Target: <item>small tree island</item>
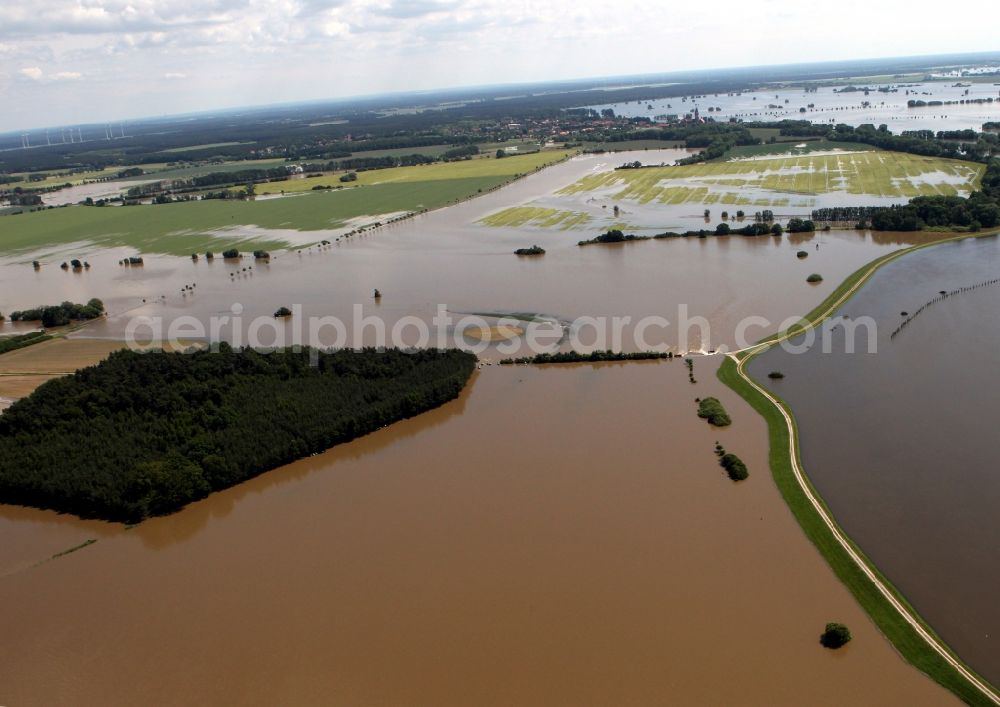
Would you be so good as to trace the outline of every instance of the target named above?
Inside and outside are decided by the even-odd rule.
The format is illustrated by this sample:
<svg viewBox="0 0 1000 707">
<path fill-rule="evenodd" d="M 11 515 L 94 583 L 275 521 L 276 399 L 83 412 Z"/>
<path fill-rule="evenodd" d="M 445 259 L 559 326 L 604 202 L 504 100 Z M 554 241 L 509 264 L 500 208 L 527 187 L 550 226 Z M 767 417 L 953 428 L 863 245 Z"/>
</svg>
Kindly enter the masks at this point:
<svg viewBox="0 0 1000 707">
<path fill-rule="evenodd" d="M 698 416 L 708 421 L 711 425 L 720 427 L 731 425 L 731 419 L 718 399 L 713 397 L 704 398 L 699 401 Z"/>
<path fill-rule="evenodd" d="M 837 649 L 847 644 L 852 638 L 850 631 L 844 624 L 832 622 L 827 624 L 823 633 L 820 638 L 820 642 L 824 647 L 832 649 Z"/>
</svg>

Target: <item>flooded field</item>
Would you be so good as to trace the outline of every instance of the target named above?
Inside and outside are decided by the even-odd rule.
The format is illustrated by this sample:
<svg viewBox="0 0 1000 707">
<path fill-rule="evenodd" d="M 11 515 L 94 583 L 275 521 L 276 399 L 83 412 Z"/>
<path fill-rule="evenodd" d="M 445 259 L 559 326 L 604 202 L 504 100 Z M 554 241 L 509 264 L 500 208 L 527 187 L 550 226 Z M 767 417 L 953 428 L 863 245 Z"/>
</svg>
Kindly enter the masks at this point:
<svg viewBox="0 0 1000 707">
<path fill-rule="evenodd" d="M 806 92 L 800 88 L 676 98 L 615 104 L 587 106 L 599 111 L 610 107 L 618 116 L 654 118 L 661 115 L 684 115 L 698 109 L 701 116 L 725 120 L 732 118 L 748 121 L 807 120 L 816 123 L 843 123 L 855 126 L 866 123 L 878 126 L 885 123 L 892 132 L 907 130 L 941 130 L 982 129 L 983 122 L 1000 120 L 1000 85 L 993 83 L 971 83 L 957 79 L 948 81 L 918 82 L 907 84 L 867 84 L 862 79 L 854 84 L 858 89 L 871 88 L 867 94 L 862 90 L 843 92 L 843 87 L 818 87 L 815 92 Z M 955 102 L 951 105 L 908 107 L 909 100 Z M 959 103 L 963 101 L 993 98 L 993 103 Z"/>
<path fill-rule="evenodd" d="M 230 316 L 215 338 L 233 339 L 237 327 L 244 342 L 256 317 L 269 317 L 279 306 L 301 305 L 301 313 L 290 321 L 266 323 L 264 344 L 291 340 L 296 325 L 312 317 L 334 315 L 348 324 L 342 344 L 375 343 L 376 328 L 354 329 L 365 316 L 377 317 L 388 331 L 408 316 L 433 324 L 439 304 L 445 306 L 457 323 L 467 313 L 534 313 L 569 323 L 581 317 L 631 316 L 633 326 L 644 316 L 664 316 L 669 324 L 648 329 L 647 348 L 663 344 L 682 351 L 737 344 L 737 327 L 748 314 L 767 316 L 774 323 L 809 311 L 848 274 L 879 255 L 932 235 L 834 232 L 795 237 L 689 239 L 582 248 L 561 232 L 528 236 L 516 231 L 451 231 L 430 215 L 426 220 L 382 230 L 338 246 L 279 255 L 267 263 L 253 263 L 205 262 L 173 257 L 149 258 L 141 269 L 118 266 L 116 254 L 87 254 L 93 268 L 77 275 L 49 266 L 35 273 L 30 266 L 10 267 L 18 286 L 0 306 L 12 310 L 51 301 L 84 301 L 94 295 L 105 301 L 110 317 L 86 325 L 76 336 L 122 338 L 134 316 L 160 317 L 164 334 L 181 315 L 193 317 L 209 332 L 212 317 Z M 514 257 L 513 250 L 537 242 L 549 252 L 535 260 Z M 820 271 L 826 279 L 818 287 L 805 283 L 807 274 Z M 332 329 L 324 332 L 320 344 L 335 345 L 339 335 Z M 703 317 L 705 326 L 685 325 L 685 318 Z M 624 348 L 635 349 L 632 335 L 622 338 Z M 795 257 L 801 247 L 811 255 L 804 261 Z M 600 343 L 580 333 L 581 344 Z M 377 301 L 370 296 L 376 286 L 383 296 Z M 401 335 L 414 338 L 417 333 L 407 328 Z M 233 317 L 233 306 L 239 304 L 240 317 Z M 765 333 L 758 328 L 750 341 Z M 450 342 L 453 332 L 442 326 Z"/>
<path fill-rule="evenodd" d="M 89 198 L 95 200 L 119 197 L 129 189 L 155 180 L 151 179 L 134 181 L 122 179 L 99 182 L 91 182 L 75 185 L 47 193 L 42 195 L 43 203 L 50 206 L 60 206 L 76 204 Z"/>
<path fill-rule="evenodd" d="M 132 316 L 159 317 L 166 326 L 188 314 L 208 329 L 212 317 L 230 316 L 217 338 L 232 340 L 236 329 L 245 335 L 255 317 L 269 317 L 279 306 L 301 305 L 301 315 L 268 330 L 266 344 L 289 340 L 296 324 L 314 316 L 334 315 L 348 324 L 344 344 L 374 343 L 375 329 L 363 328 L 356 337 L 353 324 L 365 316 L 377 316 L 389 330 L 408 316 L 431 323 L 440 304 L 455 316 L 453 325 L 431 328 L 442 331 L 450 342 L 463 314 L 536 314 L 567 325 L 581 317 L 629 316 L 620 348 L 630 350 L 665 345 L 678 352 L 735 345 L 740 321 L 748 315 L 766 316 L 774 323 L 807 312 L 852 271 L 882 254 L 935 235 L 856 232 L 834 232 L 782 237 L 690 239 L 579 248 L 579 232 L 477 225 L 481 219 L 501 206 L 522 203 L 610 167 L 607 156 L 585 156 L 560 164 L 477 199 L 324 246 L 277 252 L 267 262 L 192 259 L 174 256 L 146 256 L 143 267 L 122 267 L 117 261 L 136 252 L 128 248 L 104 249 L 83 244 L 0 259 L 0 269 L 11 286 L 0 291 L 0 311 L 10 311 L 52 301 L 102 298 L 111 316 L 86 326 L 77 336 L 121 339 Z M 669 324 L 649 328 L 640 346 L 633 332 L 642 316 L 664 316 Z M 85 259 L 93 266 L 87 271 L 65 272 L 56 263 L 71 256 Z M 547 250 L 545 257 L 529 259 L 515 257 L 512 251 L 535 243 Z M 608 348 L 598 335 L 583 330 L 578 337 L 582 347 Z M 615 160 L 642 154 L 672 161 L 683 151 L 649 152 L 615 154 Z M 822 272 L 825 281 L 816 287 L 804 282 L 810 272 Z M 337 333 L 328 329 L 317 343 L 338 344 Z M 402 330 L 403 343 L 418 343 L 413 330 Z M 34 271 L 29 263 L 36 257 L 43 258 L 42 270 Z M 765 332 L 758 327 L 746 333 L 752 342 Z M 794 257 L 801 247 L 810 252 L 807 261 Z M 708 327 L 683 321 L 702 316 Z M 377 302 L 371 297 L 375 287 L 383 294 Z M 238 303 L 242 317 L 231 316 Z"/>
<path fill-rule="evenodd" d="M 995 373 L 997 345 L 996 312 L 1000 304 L 1000 284 L 990 283 L 1000 276 L 1000 241 L 993 236 L 926 249 L 888 265 L 836 314 L 854 322 L 866 315 L 877 323 L 877 354 L 844 354 L 845 320 L 836 328 L 831 354 L 823 354 L 819 345 L 798 356 L 776 349 L 750 363 L 751 375 L 764 382 L 769 371 L 779 370 L 786 376 L 768 386 L 796 412 L 805 470 L 841 525 L 952 648 L 990 681 L 1000 681 L 1000 613 L 994 591 L 1000 579 L 995 559 L 1000 536 L 1000 490 L 995 461 L 995 408 L 1000 392 Z M 858 348 L 867 351 L 865 329 L 858 338 Z"/>
<path fill-rule="evenodd" d="M 840 206 L 885 206 L 901 204 L 916 196 L 966 196 L 975 189 L 984 169 L 982 165 L 956 160 L 923 157 L 895 152 L 835 150 L 787 157 L 749 159 L 678 166 L 658 166 L 655 157 L 642 159 L 643 168 L 606 170 L 588 175 L 554 193 L 542 196 L 529 204 L 511 207 L 488 215 L 481 222 L 491 226 L 515 225 L 569 230 L 617 228 L 636 232 L 681 231 L 713 228 L 724 221 L 738 227 L 746 222 L 739 212 L 750 218 L 762 209 L 772 209 L 779 220 L 792 216 L 809 217 L 813 209 Z"/>
<path fill-rule="evenodd" d="M 159 703 L 527 705 L 720 704 L 817 705 L 955 704 L 948 694 L 899 659 L 801 533 L 766 473 L 765 422 L 714 378 L 715 358 L 696 361 L 697 385 L 691 385 L 681 362 L 620 365 L 484 369 L 459 400 L 324 454 L 290 465 L 132 530 L 65 519 L 55 514 L 0 507 L 0 536 L 15 539 L 21 551 L 0 550 L 0 603 L 18 610 L 0 612 L 0 700 L 7 704 L 135 705 L 155 693 Z M 735 419 L 732 428 L 716 431 L 695 416 L 694 395 L 719 396 Z M 742 456 L 752 470 L 749 480 L 735 485 L 725 477 L 711 451 L 716 439 Z M 820 647 L 817 634 L 830 619 L 848 623 L 855 641 L 836 654 Z M 30 564 L 92 539 L 96 543 L 29 569 Z"/>
</svg>

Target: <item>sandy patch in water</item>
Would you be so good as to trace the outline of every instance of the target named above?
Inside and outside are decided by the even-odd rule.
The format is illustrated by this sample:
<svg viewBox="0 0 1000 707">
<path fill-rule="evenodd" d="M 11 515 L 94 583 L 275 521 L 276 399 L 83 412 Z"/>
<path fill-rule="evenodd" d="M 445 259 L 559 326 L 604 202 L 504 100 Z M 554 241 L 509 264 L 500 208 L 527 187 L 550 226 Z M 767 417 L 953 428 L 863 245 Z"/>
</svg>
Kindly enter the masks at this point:
<svg viewBox="0 0 1000 707">
<path fill-rule="evenodd" d="M 463 335 L 470 338 L 483 341 L 506 341 L 524 335 L 525 331 L 523 328 L 511 325 L 499 325 L 497 326 L 472 326 L 462 330 Z"/>
</svg>

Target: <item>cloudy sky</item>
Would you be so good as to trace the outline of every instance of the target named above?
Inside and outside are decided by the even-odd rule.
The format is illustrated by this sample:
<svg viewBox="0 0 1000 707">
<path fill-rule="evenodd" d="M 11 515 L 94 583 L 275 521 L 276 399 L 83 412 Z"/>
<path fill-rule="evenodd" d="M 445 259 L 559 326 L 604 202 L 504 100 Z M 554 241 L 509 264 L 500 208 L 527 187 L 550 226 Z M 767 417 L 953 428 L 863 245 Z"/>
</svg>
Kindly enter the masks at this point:
<svg viewBox="0 0 1000 707">
<path fill-rule="evenodd" d="M 651 0 L 35 0 L 0 4 L 0 131 L 300 100 L 370 94 L 390 91 L 806 61 L 1000 50 L 992 20 L 996 19 L 995 0 L 971 0 L 961 5 L 961 18 L 941 17 L 941 3 L 924 0 L 841 0 L 836 3 L 814 0 L 716 0 L 710 3 Z"/>
</svg>

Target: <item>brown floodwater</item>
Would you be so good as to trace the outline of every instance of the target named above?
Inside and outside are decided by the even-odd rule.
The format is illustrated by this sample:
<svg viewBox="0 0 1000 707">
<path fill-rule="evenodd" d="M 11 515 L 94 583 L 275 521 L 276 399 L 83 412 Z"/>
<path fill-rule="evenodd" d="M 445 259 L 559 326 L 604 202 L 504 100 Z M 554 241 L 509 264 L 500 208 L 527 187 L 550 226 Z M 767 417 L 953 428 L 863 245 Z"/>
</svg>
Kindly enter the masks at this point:
<svg viewBox="0 0 1000 707">
<path fill-rule="evenodd" d="M 797 416 L 805 469 L 841 525 L 953 649 L 994 684 L 1000 683 L 1000 610 L 995 597 L 1000 578 L 997 554 L 1000 543 L 1000 479 L 996 459 L 996 406 L 1000 398 L 1000 378 L 996 377 L 1000 283 L 979 287 L 921 307 L 947 292 L 1000 278 L 1000 242 L 995 236 L 946 244 L 908 255 L 884 268 L 838 312 L 854 321 L 869 315 L 877 324 L 877 353 L 845 354 L 843 325 L 833 333 L 831 353 L 824 354 L 819 344 L 798 355 L 775 348 L 751 363 L 750 371 L 758 381 L 775 369 L 786 375 L 769 386 L 789 403 Z M 914 318 L 896 335 L 892 334 L 910 315 Z M 867 338 L 858 336 L 859 351 Z"/>
<path fill-rule="evenodd" d="M 239 263 L 147 254 L 144 267 L 121 267 L 117 261 L 133 252 L 125 248 L 93 250 L 84 245 L 46 254 L 53 263 L 71 256 L 88 260 L 93 268 L 78 273 L 62 271 L 48 262 L 37 272 L 31 267 L 32 253 L 0 259 L 5 286 L 0 291 L 0 312 L 20 309 L 55 300 L 85 301 L 94 296 L 101 298 L 112 315 L 87 327 L 79 336 L 121 338 L 133 316 L 158 317 L 164 330 L 181 316 L 192 316 L 209 332 L 212 318 L 232 315 L 232 306 L 241 305 L 240 323 L 222 323 L 217 338 L 232 340 L 238 328 L 244 342 L 255 318 L 268 319 L 279 306 L 301 305 L 301 314 L 264 331 L 260 343 L 292 343 L 292 331 L 311 317 L 334 316 L 346 324 L 346 337 L 328 327 L 314 343 L 348 345 L 377 343 L 373 327 L 355 336 L 355 325 L 364 317 L 378 317 L 389 331 L 410 316 L 431 323 L 440 304 L 453 314 L 455 328 L 464 313 L 541 315 L 564 325 L 588 317 L 630 316 L 619 342 L 595 334 L 592 327 L 578 326 L 580 348 L 704 350 L 738 344 L 736 333 L 741 320 L 748 315 L 767 316 L 774 330 L 783 319 L 804 314 L 853 270 L 888 251 L 937 236 L 841 231 L 786 237 L 679 239 L 580 248 L 576 241 L 592 232 L 489 227 L 477 224 L 485 214 L 547 194 L 592 171 L 606 169 L 631 156 L 651 155 L 669 162 L 685 153 L 667 150 L 580 157 L 530 176 L 494 193 L 326 246 L 276 253 L 269 263 Z M 536 243 L 548 251 L 542 258 L 518 258 L 512 251 Z M 651 325 L 640 342 L 635 337 L 638 321 L 657 315 L 669 323 Z M 408 326 L 390 343 L 419 344 L 416 331 Z M 440 331 L 449 344 L 454 340 L 453 328 L 432 326 L 434 344 Z M 767 329 L 756 325 L 747 330 L 747 340 L 756 341 Z M 804 282 L 811 272 L 820 272 L 826 280 L 815 286 Z M 684 318 L 703 317 L 708 327 L 684 326 Z M 794 257 L 799 248 L 810 252 L 805 261 Z M 376 287 L 383 295 L 377 302 L 370 296 Z"/>
<path fill-rule="evenodd" d="M 899 659 L 802 534 L 767 474 L 765 422 L 715 379 L 715 358 L 695 361 L 696 386 L 680 361 L 594 366 L 484 368 L 457 401 L 330 451 L 284 467 L 134 529 L 69 520 L 48 512 L 2 509 L 0 535 L 29 523 L 98 541 L 76 552 L 0 578 L 0 703 L 12 705 L 207 704 L 469 705 L 828 704 L 956 704 L 949 694 Z M 732 427 L 717 431 L 695 416 L 694 396 L 718 395 L 735 419 Z M 727 480 L 711 451 L 717 439 L 748 462 L 752 477 L 738 485 Z M 830 619 L 848 623 L 855 641 L 839 652 L 822 649 L 817 636 Z"/>
<path fill-rule="evenodd" d="M 697 359 L 695 387 L 680 362 L 543 368 L 483 368 L 457 402 L 273 472 L 135 529 L 0 505 L 0 603 L 0 650 L 0 704 L 111 704 L 208 702 L 378 704 L 797 704 L 953 704 L 951 697 L 898 658 L 801 533 L 766 472 L 766 433 L 763 421 L 714 379 L 718 359 Z M 677 331 L 662 332 L 662 342 L 683 350 L 731 343 L 740 318 L 757 313 L 773 322 L 811 310 L 844 276 L 879 255 L 926 236 L 836 232 L 805 237 L 696 239 L 578 248 L 579 233 L 477 226 L 483 215 L 560 187 L 622 155 L 573 159 L 477 199 L 325 248 L 278 254 L 246 275 L 227 262 L 148 255 L 142 269 L 117 266 L 130 249 L 95 251 L 82 244 L 51 257 L 85 257 L 94 267 L 80 274 L 30 266 L 31 253 L 1 260 L 0 312 L 56 300 L 104 299 L 112 316 L 86 326 L 78 336 L 118 339 L 135 313 L 206 320 L 240 302 L 245 323 L 282 305 L 302 304 L 304 314 L 349 317 L 356 302 L 391 325 L 409 315 L 429 320 L 440 302 L 454 312 L 534 312 L 564 323 L 583 315 L 662 315 L 675 322 L 679 304 L 710 322 L 710 341 L 696 330 L 683 346 Z M 49 344 L 24 350 L 9 368 L 8 387 L 31 386 L 26 372 L 39 372 L 73 350 Z M 724 477 L 711 452 L 716 439 L 748 461 L 752 479 L 736 486 Z M 720 396 L 737 422 L 716 431 L 694 415 L 694 396 Z M 830 619 L 847 622 L 856 638 L 845 650 L 832 653 L 818 647 L 818 633 Z M 516 258 L 512 250 L 536 242 L 549 252 L 541 259 Z M 817 287 L 803 282 L 815 270 L 827 278 Z M 100 346 L 75 339 L 92 356 Z"/>
</svg>

